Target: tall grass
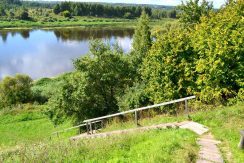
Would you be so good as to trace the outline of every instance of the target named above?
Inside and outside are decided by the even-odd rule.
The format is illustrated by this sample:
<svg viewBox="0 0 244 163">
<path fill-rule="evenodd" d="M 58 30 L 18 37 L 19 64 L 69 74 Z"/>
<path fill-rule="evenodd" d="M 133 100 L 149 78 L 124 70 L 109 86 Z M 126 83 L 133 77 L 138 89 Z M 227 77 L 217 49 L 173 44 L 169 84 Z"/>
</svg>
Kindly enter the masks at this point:
<svg viewBox="0 0 244 163">
<path fill-rule="evenodd" d="M 70 127 L 71 123 L 67 122 L 59 126 L 54 126 L 52 122 L 48 119 L 44 113 L 35 106 L 34 109 L 29 106 L 25 106 L 25 108 L 23 109 L 14 109 L 8 112 L 9 113 L 0 114 L 0 151 L 3 150 L 11 148 L 16 148 L 16 146 L 24 146 L 27 144 L 31 144 L 45 140 L 50 139 L 51 134 L 55 131 L 64 128 Z"/>
<path fill-rule="evenodd" d="M 184 163 L 194 162 L 196 159 L 198 148 L 196 144 L 196 134 L 186 130 L 168 129 L 170 130 L 157 130 L 140 133 L 109 137 L 107 138 L 88 139 L 75 142 L 68 142 L 68 141 L 45 145 L 41 144 L 30 146 L 14 153 L 6 153 L 2 155 L 0 161 L 9 162 L 79 162 L 146 162 L 144 163 L 153 162 L 179 162 Z"/>
</svg>

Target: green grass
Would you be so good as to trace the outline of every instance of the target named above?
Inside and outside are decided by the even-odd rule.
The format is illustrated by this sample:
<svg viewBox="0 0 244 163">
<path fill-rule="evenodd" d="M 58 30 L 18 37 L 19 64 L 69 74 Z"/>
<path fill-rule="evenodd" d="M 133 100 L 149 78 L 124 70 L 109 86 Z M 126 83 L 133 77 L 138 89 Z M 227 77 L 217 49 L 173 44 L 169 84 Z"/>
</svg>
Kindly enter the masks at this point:
<svg viewBox="0 0 244 163">
<path fill-rule="evenodd" d="M 114 18 L 106 18 L 86 17 L 76 17 L 71 19 L 67 19 L 62 17 L 57 17 L 54 21 L 48 22 L 50 21 L 42 21 L 42 18 L 38 18 L 36 19 L 40 21 L 34 21 L 14 20 L 0 20 L 0 29 L 3 28 L 30 28 L 49 27 L 61 27 L 80 26 L 85 26 L 83 27 L 90 26 L 99 26 L 97 27 L 104 26 L 111 26 L 115 27 L 116 26 L 131 27 L 135 27 L 138 20 L 134 19 L 130 19 Z M 152 26 L 161 25 L 166 23 L 175 21 L 174 19 L 164 18 L 166 19 L 158 20 L 152 20 L 150 24 Z"/>
<path fill-rule="evenodd" d="M 64 128 L 70 127 L 72 125 L 68 122 L 63 124 L 64 125 L 57 126 L 55 127 L 51 121 L 39 110 L 35 110 L 23 109 L 25 110 L 17 111 L 15 110 L 9 113 L 7 113 L 0 115 L 0 151 L 3 150 L 11 148 L 15 148 L 20 146 L 24 146 L 27 144 L 32 144 L 34 143 L 48 140 L 53 132 L 61 129 Z M 26 109 L 29 106 L 25 106 Z"/>
<path fill-rule="evenodd" d="M 75 143 L 67 141 L 69 136 L 77 134 L 77 129 L 67 133 L 61 134 L 59 138 L 53 137 L 53 139 L 49 140 L 51 133 L 60 129 L 70 127 L 71 123 L 66 123 L 61 126 L 55 127 L 49 119 L 38 109 L 25 106 L 24 110 L 17 109 L 8 113 L 0 114 L 0 150 L 4 151 L 2 157 L 7 160 L 13 158 L 15 161 L 24 162 L 20 160 L 35 162 L 39 160 L 43 162 L 51 160 L 69 162 L 67 161 L 92 162 L 105 162 L 105 160 L 112 162 L 133 162 L 134 159 L 138 162 L 154 162 L 158 160 L 166 162 L 172 159 L 172 162 L 177 162 L 180 158 L 184 158 L 182 162 L 189 162 L 189 159 L 194 161 L 197 151 L 196 140 L 196 136 L 189 131 L 181 130 L 161 130 L 117 136 L 110 138 L 86 140 L 82 140 Z M 192 119 L 207 126 L 215 137 L 217 139 L 222 141 L 220 148 L 226 162 L 231 162 L 240 163 L 244 162 L 244 151 L 237 148 L 240 138 L 239 130 L 244 129 L 244 103 L 240 103 L 236 105 L 228 107 L 218 107 L 214 109 L 208 109 L 204 111 L 197 111 L 191 114 Z M 164 115 L 158 115 L 151 118 L 140 119 L 139 124 L 144 126 L 162 123 L 181 121 L 187 120 L 187 117 L 183 115 L 176 116 Z M 132 120 L 122 123 L 117 120 L 111 121 L 103 131 L 107 131 L 131 128 L 136 127 L 132 117 L 128 117 Z M 39 81 L 39 86 L 43 85 L 47 81 Z M 179 155 L 179 157 L 175 157 L 176 153 Z M 144 155 L 149 152 L 148 156 Z M 144 117 L 147 117 L 144 112 Z"/>
<path fill-rule="evenodd" d="M 186 130 L 168 129 L 170 130 L 158 130 L 111 137 L 86 140 L 82 140 L 77 142 L 65 142 L 46 145 L 39 144 L 34 146 L 23 149 L 19 152 L 9 154 L 4 154 L 0 160 L 4 162 L 55 162 L 77 162 L 146 162 L 177 162 L 186 163 L 193 162 L 196 158 L 198 147 L 196 144 L 196 134 Z"/>
<path fill-rule="evenodd" d="M 244 128 L 244 103 L 240 103 L 234 106 L 224 107 L 220 107 L 209 109 L 204 108 L 204 111 L 198 111 L 191 113 L 192 120 L 203 124 L 209 128 L 211 132 L 215 137 L 218 140 L 222 141 L 220 148 L 226 162 L 231 162 L 240 163 L 244 162 L 244 150 L 241 150 L 237 147 L 240 140 L 240 130 Z M 140 125 L 145 126 L 155 124 L 165 123 L 172 122 L 180 122 L 188 119 L 183 115 L 179 115 L 178 117 L 174 116 L 164 115 L 158 115 L 154 117 L 142 119 L 139 121 Z M 110 131 L 115 130 L 132 128 L 137 127 L 133 121 L 133 117 L 131 117 L 131 121 L 126 122 L 122 123 L 117 120 L 110 122 L 106 128 L 101 131 Z"/>
<path fill-rule="evenodd" d="M 243 163 L 244 161 L 244 150 L 241 150 L 237 147 L 240 140 L 240 130 L 244 128 L 244 103 L 241 103 L 234 106 L 217 108 L 213 110 L 208 110 L 203 112 L 199 112 L 193 115 L 193 120 L 197 122 L 201 123 L 209 127 L 211 132 L 215 137 L 217 139 L 222 141 L 222 143 L 220 147 L 222 152 L 224 155 L 226 161 L 228 162 Z M 229 152 L 230 150 L 231 154 Z"/>
</svg>

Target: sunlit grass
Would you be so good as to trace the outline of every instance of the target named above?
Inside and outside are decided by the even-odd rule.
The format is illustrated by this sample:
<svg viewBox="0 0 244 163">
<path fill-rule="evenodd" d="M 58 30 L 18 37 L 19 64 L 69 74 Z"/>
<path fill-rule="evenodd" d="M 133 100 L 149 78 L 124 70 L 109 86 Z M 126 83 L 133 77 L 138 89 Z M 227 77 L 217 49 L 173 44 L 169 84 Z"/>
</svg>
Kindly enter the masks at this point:
<svg viewBox="0 0 244 163">
<path fill-rule="evenodd" d="M 136 133 L 118 136 L 109 137 L 107 138 L 87 139 L 75 142 L 61 141 L 63 142 L 48 144 L 37 144 L 34 146 L 30 146 L 18 152 L 10 154 L 10 153 L 2 155 L 2 161 L 7 162 L 53 162 L 51 161 L 60 162 L 179 162 L 186 163 L 194 161 L 196 158 L 198 150 L 198 146 L 196 144 L 196 134 L 186 130 L 168 129 L 170 130 L 157 130 L 140 133 Z"/>
</svg>

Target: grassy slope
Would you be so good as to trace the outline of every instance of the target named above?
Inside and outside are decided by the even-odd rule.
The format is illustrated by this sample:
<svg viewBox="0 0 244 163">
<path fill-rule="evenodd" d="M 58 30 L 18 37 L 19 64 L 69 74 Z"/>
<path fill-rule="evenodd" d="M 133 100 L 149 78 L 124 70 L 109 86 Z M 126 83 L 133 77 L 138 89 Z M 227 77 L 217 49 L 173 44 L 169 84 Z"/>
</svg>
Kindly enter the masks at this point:
<svg viewBox="0 0 244 163">
<path fill-rule="evenodd" d="M 240 103 L 230 107 L 220 107 L 210 110 L 201 111 L 191 114 L 192 120 L 200 123 L 205 125 L 210 128 L 210 130 L 216 139 L 220 140 L 223 142 L 220 147 L 226 161 L 226 162 L 230 162 L 243 163 L 244 161 L 244 151 L 242 151 L 237 147 L 240 140 L 240 130 L 244 128 L 244 103 Z M 140 120 L 140 124 L 143 126 L 162 123 L 181 121 L 187 120 L 186 116 L 177 116 L 179 117 L 171 116 L 157 116 L 153 118 L 148 118 Z M 135 127 L 135 124 L 132 120 L 131 122 L 121 123 L 116 122 L 112 122 L 108 127 L 103 130 L 107 131 L 131 128 Z"/>
<path fill-rule="evenodd" d="M 164 130 L 163 132 L 153 131 L 147 133 L 133 134 L 128 138 L 133 137 L 133 141 L 127 140 L 128 136 L 124 136 L 116 138 L 101 139 L 96 139 L 89 142 L 84 141 L 74 145 L 69 145 L 69 143 L 57 143 L 57 141 L 48 141 L 48 152 L 45 154 L 46 160 L 59 159 L 59 156 L 67 156 L 72 160 L 77 160 L 81 161 L 87 160 L 96 162 L 111 159 L 112 163 L 115 160 L 120 160 L 129 162 L 132 160 L 138 160 L 142 159 L 143 152 L 152 152 L 148 158 L 145 158 L 145 161 L 159 159 L 160 155 L 167 159 L 172 159 L 173 155 L 168 154 L 167 152 L 172 150 L 172 143 L 180 143 L 180 140 L 186 140 L 187 145 L 193 146 L 193 151 L 188 151 L 192 149 L 185 149 L 188 156 L 185 156 L 185 159 L 189 158 L 189 152 L 192 158 L 195 152 L 196 146 L 191 142 L 195 141 L 195 136 L 186 131 L 176 130 Z M 239 150 L 237 147 L 240 137 L 239 133 L 240 129 L 244 129 L 244 103 L 240 103 L 240 104 L 230 107 L 217 108 L 213 110 L 202 111 L 192 114 L 193 120 L 208 126 L 215 137 L 223 142 L 220 146 L 226 160 L 233 162 L 240 163 L 244 162 L 244 151 Z M 18 145 L 23 143 L 30 144 L 40 141 L 49 136 L 50 133 L 63 127 L 67 127 L 70 125 L 67 124 L 58 128 L 54 128 L 50 121 L 38 112 L 34 113 L 24 113 L 14 115 L 1 115 L 0 122 L 0 141 L 1 147 Z M 139 122 L 142 126 L 154 124 L 186 120 L 186 116 L 181 116 L 175 117 L 171 116 L 155 116 L 157 117 L 144 119 Z M 127 122 L 123 123 L 111 123 L 104 131 L 135 127 L 134 122 Z M 29 159 L 40 159 L 44 151 L 43 147 L 37 146 L 37 155 L 33 157 L 33 153 Z M 184 153 L 181 144 L 179 149 L 177 145 L 176 151 L 181 151 L 181 158 Z M 28 147 L 25 151 L 21 150 L 22 154 L 23 155 L 30 152 Z M 189 138 L 180 138 L 185 134 L 189 134 Z M 109 155 L 105 155 L 102 149 L 106 149 Z M 155 154 L 154 148 L 162 151 Z M 13 157 L 19 160 L 19 156 L 14 154 Z M 68 135 L 63 136 L 67 138 L 70 134 L 74 134 L 76 132 L 74 131 Z M 95 158 L 98 160 L 93 160 L 94 154 L 99 155 Z M 159 145 L 160 140 L 165 140 Z M 232 153 L 231 157 L 228 151 Z"/>
<path fill-rule="evenodd" d="M 2 115 L 0 115 L 0 152 L 2 148 L 3 149 L 19 146 L 22 146 L 26 144 L 30 144 L 45 140 L 46 139 L 50 138 L 52 132 L 71 126 L 72 125 L 68 122 L 60 126 L 55 127 L 51 121 L 42 113 L 38 109 L 37 111 L 25 109 L 20 112 L 22 113 L 18 113 L 14 112 Z"/>
<path fill-rule="evenodd" d="M 190 131 L 184 130 L 168 129 L 170 130 L 158 130 L 150 131 L 142 133 L 137 133 L 113 137 L 87 140 L 76 142 L 68 142 L 56 143 L 48 146 L 44 146 L 40 144 L 23 150 L 18 155 L 16 154 L 9 157 L 11 155 L 3 155 L 2 158 L 0 156 L 0 161 L 8 162 L 50 162 L 55 160 L 55 162 L 179 162 L 186 163 L 191 162 L 196 159 L 198 148 L 196 144 L 196 135 Z"/>
</svg>

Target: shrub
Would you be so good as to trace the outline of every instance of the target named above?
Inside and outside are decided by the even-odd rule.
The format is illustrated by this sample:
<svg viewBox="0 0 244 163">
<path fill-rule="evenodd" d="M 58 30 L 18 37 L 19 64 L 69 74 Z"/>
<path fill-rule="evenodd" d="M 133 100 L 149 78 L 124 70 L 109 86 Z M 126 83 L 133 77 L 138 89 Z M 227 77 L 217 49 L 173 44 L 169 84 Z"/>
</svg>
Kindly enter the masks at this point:
<svg viewBox="0 0 244 163">
<path fill-rule="evenodd" d="M 30 19 L 28 11 L 24 10 L 20 13 L 19 18 L 19 19 L 24 20 L 29 20 Z"/>
<path fill-rule="evenodd" d="M 71 17 L 71 13 L 70 12 L 66 10 L 67 11 L 63 11 L 62 14 L 65 18 L 70 18 Z"/>
<path fill-rule="evenodd" d="M 31 90 L 32 80 L 29 76 L 23 75 L 19 75 L 19 74 L 14 77 L 8 77 L 4 78 L 2 82 L 0 82 L 0 94 L 1 102 L 0 106 L 8 106 L 16 104 L 25 103 L 30 102 L 32 99 L 32 94 Z"/>
</svg>

